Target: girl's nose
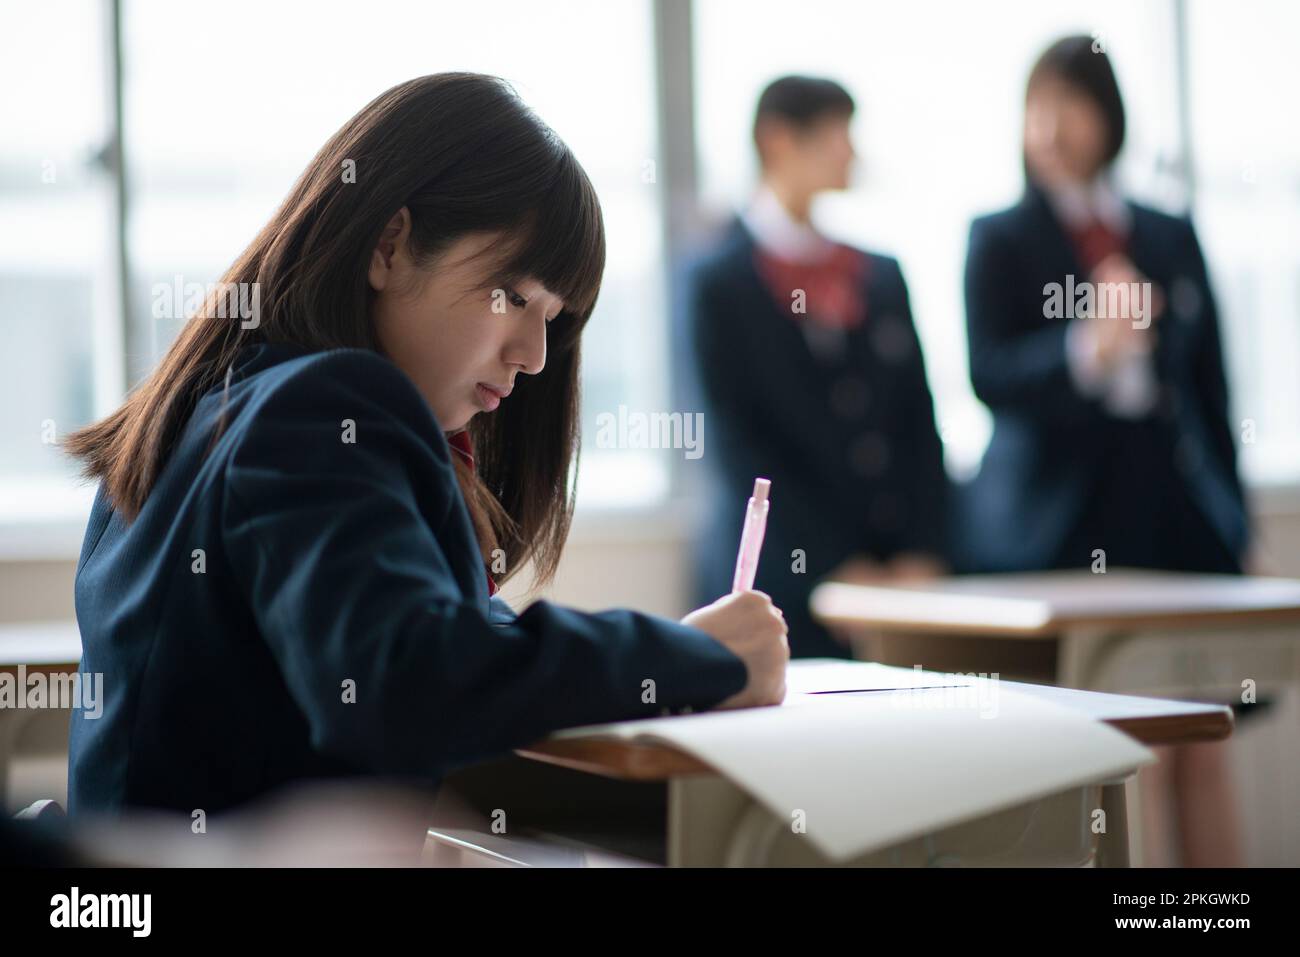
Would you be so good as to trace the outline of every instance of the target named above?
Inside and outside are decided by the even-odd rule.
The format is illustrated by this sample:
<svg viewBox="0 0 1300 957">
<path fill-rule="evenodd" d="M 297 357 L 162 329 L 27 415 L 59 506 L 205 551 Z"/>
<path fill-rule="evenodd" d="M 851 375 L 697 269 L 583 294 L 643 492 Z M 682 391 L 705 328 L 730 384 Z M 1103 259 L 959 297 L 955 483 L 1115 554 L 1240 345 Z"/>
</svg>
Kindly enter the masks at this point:
<svg viewBox="0 0 1300 957">
<path fill-rule="evenodd" d="M 540 373 L 544 367 L 546 359 L 546 324 L 544 312 L 540 307 L 535 310 L 530 308 L 519 324 L 516 334 L 511 339 L 506 360 L 511 364 L 518 365 L 522 373 L 532 375 Z"/>
</svg>

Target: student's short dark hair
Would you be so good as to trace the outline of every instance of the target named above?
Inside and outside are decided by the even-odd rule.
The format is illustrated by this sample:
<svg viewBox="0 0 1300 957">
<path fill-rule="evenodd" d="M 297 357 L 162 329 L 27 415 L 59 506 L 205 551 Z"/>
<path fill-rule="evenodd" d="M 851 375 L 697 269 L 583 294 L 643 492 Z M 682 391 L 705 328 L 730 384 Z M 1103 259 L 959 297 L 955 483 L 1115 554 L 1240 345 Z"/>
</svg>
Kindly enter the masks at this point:
<svg viewBox="0 0 1300 957">
<path fill-rule="evenodd" d="M 846 89 L 834 80 L 798 75 L 787 75 L 772 81 L 760 94 L 753 125 L 753 135 L 757 148 L 759 128 L 765 120 L 776 119 L 805 130 L 818 121 L 828 117 L 850 117 L 855 109 L 855 102 Z"/>
<path fill-rule="evenodd" d="M 1126 127 L 1125 111 L 1118 83 L 1109 58 L 1098 42 L 1086 35 L 1073 35 L 1057 40 L 1042 53 L 1030 72 L 1026 88 L 1026 97 L 1041 80 L 1051 77 L 1061 80 L 1088 96 L 1099 108 L 1106 124 L 1108 140 L 1103 165 L 1109 165 L 1116 159 L 1124 142 Z"/>
</svg>

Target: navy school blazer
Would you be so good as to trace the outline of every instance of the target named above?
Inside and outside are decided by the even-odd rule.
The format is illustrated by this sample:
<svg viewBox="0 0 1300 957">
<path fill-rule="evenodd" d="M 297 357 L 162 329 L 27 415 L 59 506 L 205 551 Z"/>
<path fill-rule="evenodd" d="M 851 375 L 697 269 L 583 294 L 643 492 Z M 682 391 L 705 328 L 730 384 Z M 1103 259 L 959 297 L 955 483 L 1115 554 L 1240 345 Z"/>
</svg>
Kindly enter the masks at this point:
<svg viewBox="0 0 1300 957">
<path fill-rule="evenodd" d="M 993 411 L 994 430 L 978 476 L 964 493 L 961 524 L 964 564 L 972 570 L 999 571 L 1090 566 L 1095 548 L 1105 550 L 1108 564 L 1213 572 L 1237 572 L 1249 539 L 1248 518 L 1238 473 L 1216 308 L 1200 246 L 1190 222 L 1130 202 L 1129 254 L 1138 269 L 1164 290 L 1165 310 L 1152 327 L 1157 334 L 1153 363 L 1161 397 L 1153 413 L 1137 421 L 1111 416 L 1098 400 L 1079 393 L 1070 377 L 1066 354 L 1066 320 L 1044 318 L 1045 284 L 1087 279 L 1071 243 L 1042 192 L 1032 185 L 1015 207 L 977 219 L 971 226 L 965 280 L 970 371 L 975 394 Z"/>
<path fill-rule="evenodd" d="M 707 442 L 702 460 L 708 472 L 707 511 L 694 543 L 696 599 L 730 590 L 746 503 L 756 476 L 772 479 L 770 512 L 755 587 L 770 594 L 787 618 L 791 655 L 845 657 L 850 653 L 810 614 L 809 598 L 816 581 L 855 553 L 883 560 L 908 550 L 946 558 L 948 484 L 921 349 L 913 324 L 906 283 L 896 259 L 863 251 L 867 319 L 830 349 L 807 337 L 817 331 L 779 306 L 763 284 L 755 264 L 755 239 L 737 217 L 722 241 L 689 269 L 683 336 L 694 365 L 694 387 L 705 411 Z"/>
<path fill-rule="evenodd" d="M 503 601 L 488 598 L 484 567 L 442 430 L 414 384 L 390 360 L 370 351 L 349 349 L 310 353 L 293 346 L 260 344 L 241 351 L 224 404 L 221 386 L 202 396 L 137 520 L 125 524 L 99 489 L 75 577 L 76 612 L 83 643 L 82 672 L 103 672 L 105 709 L 98 719 L 74 710 L 70 735 L 70 811 L 111 813 L 127 805 L 212 812 L 228 809 L 290 783 L 316 778 L 368 775 L 433 785 L 451 769 L 528 744 L 559 728 L 712 706 L 743 688 L 748 677 L 742 660 L 701 630 L 625 609 L 586 614 L 538 600 L 516 618 Z M 213 445 L 214 423 L 224 410 L 228 428 Z M 354 442 L 344 442 L 345 419 L 354 423 Z"/>
</svg>

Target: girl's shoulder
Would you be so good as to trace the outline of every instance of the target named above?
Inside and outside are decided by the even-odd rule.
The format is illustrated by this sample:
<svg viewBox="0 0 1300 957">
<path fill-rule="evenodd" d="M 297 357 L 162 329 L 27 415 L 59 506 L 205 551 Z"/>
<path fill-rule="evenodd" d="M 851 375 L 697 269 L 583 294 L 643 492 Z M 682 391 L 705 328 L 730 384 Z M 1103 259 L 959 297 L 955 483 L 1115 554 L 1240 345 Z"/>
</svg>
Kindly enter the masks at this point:
<svg viewBox="0 0 1300 957">
<path fill-rule="evenodd" d="M 388 358 L 371 350 L 359 348 L 342 348 L 312 352 L 295 346 L 262 343 L 243 350 L 232 366 L 228 382 L 209 393 L 230 403 L 242 400 L 255 414 L 270 406 L 281 407 L 284 412 L 298 412 L 310 418 L 318 416 L 323 409 L 353 402 L 369 411 L 386 411 L 441 433 L 429 407 L 410 378 Z"/>
<path fill-rule="evenodd" d="M 406 461 L 413 452 L 451 469 L 450 450 L 432 411 L 410 378 L 391 360 L 371 350 L 354 348 L 310 351 L 294 346 L 264 343 L 241 350 L 225 382 L 203 398 L 201 431 L 221 420 L 219 444 L 227 462 L 249 464 L 270 458 L 286 464 L 298 456 L 303 463 L 333 459 L 363 444 L 373 453 L 380 444 Z"/>
<path fill-rule="evenodd" d="M 231 366 L 225 383 L 214 388 L 212 392 L 219 392 L 227 386 L 243 385 L 263 398 L 283 388 L 334 390 L 373 386 L 403 402 L 424 403 L 414 385 L 396 364 L 378 352 L 362 348 L 343 348 L 315 350 L 285 343 L 257 343 L 241 349 Z"/>
</svg>

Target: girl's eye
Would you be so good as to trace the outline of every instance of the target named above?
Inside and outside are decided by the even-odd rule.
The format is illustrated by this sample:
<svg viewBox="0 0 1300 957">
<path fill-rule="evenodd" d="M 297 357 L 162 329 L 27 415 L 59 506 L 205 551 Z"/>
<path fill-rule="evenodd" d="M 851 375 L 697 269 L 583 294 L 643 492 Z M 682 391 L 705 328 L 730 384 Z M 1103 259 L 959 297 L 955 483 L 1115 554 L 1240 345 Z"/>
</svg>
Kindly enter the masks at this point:
<svg viewBox="0 0 1300 957">
<path fill-rule="evenodd" d="M 528 300 L 525 299 L 512 289 L 506 288 L 508 301 L 517 308 L 523 308 L 527 306 Z M 544 321 L 549 325 L 558 317 L 559 313 L 554 316 L 549 317 Z"/>
</svg>

